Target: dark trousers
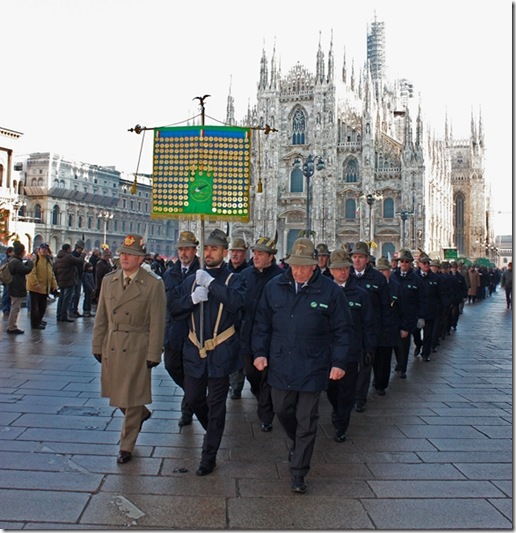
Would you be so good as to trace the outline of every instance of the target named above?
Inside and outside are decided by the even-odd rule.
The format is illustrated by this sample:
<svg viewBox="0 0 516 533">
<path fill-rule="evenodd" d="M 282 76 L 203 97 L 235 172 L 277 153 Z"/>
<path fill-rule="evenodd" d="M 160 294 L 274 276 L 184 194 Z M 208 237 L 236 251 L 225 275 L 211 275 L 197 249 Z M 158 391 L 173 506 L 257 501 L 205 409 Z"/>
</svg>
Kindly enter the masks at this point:
<svg viewBox="0 0 516 533">
<path fill-rule="evenodd" d="M 421 354 L 423 358 L 430 356 L 431 350 L 433 346 L 432 341 L 433 343 L 433 339 L 435 324 L 435 319 L 425 319 L 425 326 L 423 330 L 423 334 L 422 349 Z"/>
<path fill-rule="evenodd" d="M 47 296 L 48 295 L 30 291 L 29 294 L 31 303 L 30 308 L 30 319 L 32 327 L 36 327 L 41 324 L 46 311 L 47 305 Z"/>
<path fill-rule="evenodd" d="M 406 373 L 407 369 L 409 354 L 411 343 L 411 334 L 404 338 L 400 338 L 398 344 L 395 348 L 395 352 L 397 364 L 395 370 L 402 373 Z M 421 330 L 417 330 L 418 332 Z"/>
<path fill-rule="evenodd" d="M 69 311 L 73 313 L 78 313 L 78 309 L 81 293 L 82 283 L 79 281 L 78 283 L 74 285 L 73 290 L 73 295 L 71 305 Z"/>
<path fill-rule="evenodd" d="M 512 286 L 511 288 L 507 288 L 506 286 L 505 291 L 507 308 L 511 308 L 512 306 Z"/>
<path fill-rule="evenodd" d="M 271 394 L 271 388 L 267 380 L 268 370 L 267 366 L 263 371 L 259 371 L 253 364 L 253 357 L 250 355 L 244 357 L 244 373 L 251 386 L 251 391 L 258 401 L 257 414 L 260 421 L 265 424 L 272 424 L 274 417 L 274 411 Z"/>
<path fill-rule="evenodd" d="M 460 303 L 456 303 L 451 306 L 450 320 L 450 326 L 451 328 L 455 328 L 457 327 L 460 313 Z"/>
<path fill-rule="evenodd" d="M 180 388 L 184 390 L 184 377 L 183 358 L 182 351 L 180 350 L 165 347 L 164 354 L 164 364 L 165 368 L 172 379 Z M 193 411 L 188 405 L 188 404 L 183 396 L 181 407 L 182 415 L 189 417 L 193 416 Z"/>
<path fill-rule="evenodd" d="M 293 475 L 306 475 L 310 468 L 311 458 L 314 450 L 319 417 L 318 408 L 321 392 L 309 392 L 289 391 L 272 388 L 271 395 L 275 413 L 288 437 L 293 443 L 292 449 L 293 453 L 290 462 L 290 470 Z"/>
<path fill-rule="evenodd" d="M 356 385 L 358 374 L 358 363 L 351 363 L 347 365 L 345 376 L 339 380 L 330 380 L 327 392 L 327 396 L 333 408 L 332 422 L 336 431 L 339 435 L 345 434 L 348 428 L 355 401 Z"/>
<path fill-rule="evenodd" d="M 374 379 L 373 383 L 376 390 L 388 388 L 391 371 L 391 365 L 393 346 L 379 346 L 376 348 L 375 357 L 373 363 L 373 367 Z"/>
<path fill-rule="evenodd" d="M 365 361 L 365 353 L 362 353 L 360 362 L 357 380 L 356 389 L 355 399 L 357 404 L 365 405 L 367 401 L 367 397 L 370 385 L 371 378 L 372 364 L 367 365 Z"/>
<path fill-rule="evenodd" d="M 210 467 L 215 463 L 218 450 L 219 449 L 225 425 L 226 407 L 226 403 L 229 386 L 229 376 L 225 376 L 220 378 L 209 378 L 207 372 L 200 378 L 196 378 L 186 375 L 184 377 L 185 399 L 188 404 L 192 409 L 202 426 L 206 431 L 203 443 L 201 459 L 201 465 Z"/>
<path fill-rule="evenodd" d="M 230 375 L 230 387 L 232 391 L 239 393 L 241 393 L 243 389 L 245 381 L 245 376 L 243 372 L 243 370 L 237 370 Z"/>
<path fill-rule="evenodd" d="M 57 310 L 57 320 L 63 320 L 67 319 L 71 303 L 73 298 L 74 292 L 74 286 L 60 288 L 60 295 L 58 299 Z"/>
<path fill-rule="evenodd" d="M 91 313 L 92 305 L 92 295 L 93 291 L 88 289 L 87 291 L 85 288 L 84 292 L 83 305 L 83 313 Z"/>
</svg>

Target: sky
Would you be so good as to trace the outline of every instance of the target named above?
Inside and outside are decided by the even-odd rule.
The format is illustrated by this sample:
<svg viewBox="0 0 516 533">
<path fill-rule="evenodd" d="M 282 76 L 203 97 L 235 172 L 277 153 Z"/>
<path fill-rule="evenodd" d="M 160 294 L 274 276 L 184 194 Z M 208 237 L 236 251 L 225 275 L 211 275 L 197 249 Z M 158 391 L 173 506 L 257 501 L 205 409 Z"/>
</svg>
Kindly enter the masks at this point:
<svg viewBox="0 0 516 533">
<path fill-rule="evenodd" d="M 438 137 L 443 135 L 446 116 L 456 139 L 469 136 L 472 113 L 476 122 L 481 112 L 485 136 L 486 154 L 485 175 L 491 183 L 495 233 L 512 234 L 513 66 L 513 3 L 508 0 L 435 0 L 426 2 L 410 0 L 263 0 L 256 2 L 229 0 L 184 2 L 175 0 L 0 0 L 1 38 L 0 126 L 24 133 L 16 148 L 18 154 L 51 151 L 82 162 L 115 167 L 124 172 L 152 172 L 152 137 L 149 131 L 142 146 L 142 136 L 127 131 L 138 124 L 149 128 L 182 124 L 200 112 L 195 96 L 212 95 L 206 101 L 206 124 L 224 122 L 229 89 L 235 100 L 235 119 L 243 119 L 249 106 L 255 104 L 263 49 L 270 61 L 274 47 L 283 76 L 298 62 L 314 73 L 319 41 L 326 59 L 332 34 L 336 73 L 341 72 L 344 50 L 348 67 L 354 62 L 356 74 L 366 59 L 366 32 L 374 17 L 385 22 L 387 75 L 391 78 L 403 77 L 412 81 L 417 99 L 421 101 L 425 120 Z"/>
</svg>

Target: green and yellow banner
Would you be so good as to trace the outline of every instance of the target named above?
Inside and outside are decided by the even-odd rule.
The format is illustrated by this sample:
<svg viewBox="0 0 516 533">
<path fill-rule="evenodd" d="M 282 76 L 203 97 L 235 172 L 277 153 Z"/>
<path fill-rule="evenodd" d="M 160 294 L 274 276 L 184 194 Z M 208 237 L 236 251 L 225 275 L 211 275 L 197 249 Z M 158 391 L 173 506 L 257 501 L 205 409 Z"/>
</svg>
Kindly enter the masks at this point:
<svg viewBox="0 0 516 533">
<path fill-rule="evenodd" d="M 251 136 L 250 128 L 244 128 L 225 126 L 187 126 L 154 129 L 153 180 L 152 218 L 198 218 L 201 214 L 210 219 L 229 220 L 248 222 L 250 210 L 249 194 L 250 188 L 250 170 Z"/>
</svg>

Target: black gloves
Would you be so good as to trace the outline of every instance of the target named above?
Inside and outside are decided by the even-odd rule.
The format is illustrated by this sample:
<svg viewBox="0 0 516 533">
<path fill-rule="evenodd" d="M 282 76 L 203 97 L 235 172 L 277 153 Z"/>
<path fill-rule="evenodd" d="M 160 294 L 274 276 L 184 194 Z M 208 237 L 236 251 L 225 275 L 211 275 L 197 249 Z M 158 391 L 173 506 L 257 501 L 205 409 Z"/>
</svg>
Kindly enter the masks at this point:
<svg viewBox="0 0 516 533">
<path fill-rule="evenodd" d="M 161 363 L 158 362 L 155 362 L 147 360 L 147 366 L 148 368 L 152 368 L 157 366 Z"/>
<path fill-rule="evenodd" d="M 93 354 L 94 358 L 100 363 L 102 363 L 102 355 L 100 354 Z"/>
</svg>

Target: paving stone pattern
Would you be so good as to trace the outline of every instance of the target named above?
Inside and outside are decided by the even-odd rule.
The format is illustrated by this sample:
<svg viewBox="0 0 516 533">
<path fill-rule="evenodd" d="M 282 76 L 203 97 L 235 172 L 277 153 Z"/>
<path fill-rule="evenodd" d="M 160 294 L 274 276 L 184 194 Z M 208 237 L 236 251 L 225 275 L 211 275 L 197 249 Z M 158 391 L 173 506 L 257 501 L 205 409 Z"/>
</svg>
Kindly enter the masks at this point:
<svg viewBox="0 0 516 533">
<path fill-rule="evenodd" d="M 276 420 L 272 433 L 261 433 L 254 400 L 247 383 L 241 400 L 229 400 L 226 427 L 214 474 L 199 479 L 194 473 L 199 461 L 203 432 L 198 422 L 179 430 L 181 393 L 161 365 L 153 370 L 153 417 L 143 425 L 131 463 L 116 464 L 122 416 L 100 397 L 100 366 L 91 355 L 92 318 L 77 318 L 74 323 L 56 323 L 54 302 L 49 305 L 46 330 L 31 330 L 26 310 L 21 310 L 19 324 L 25 335 L 6 335 L 7 318 L 0 332 L 0 527 L 4 529 L 311 529 L 342 530 L 513 529 L 512 387 L 512 312 L 506 309 L 504 296 L 500 289 L 492 297 L 464 308 L 457 331 L 446 338 L 428 363 L 410 356 L 407 380 L 393 374 L 386 396 L 380 397 L 371 390 L 365 412 L 353 413 L 346 443 L 334 443 L 329 401 L 322 396 L 317 442 L 305 496 L 291 492 L 287 458 L 288 441 Z"/>
</svg>

